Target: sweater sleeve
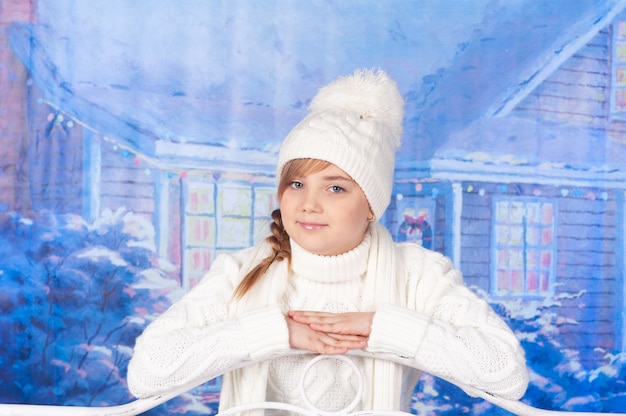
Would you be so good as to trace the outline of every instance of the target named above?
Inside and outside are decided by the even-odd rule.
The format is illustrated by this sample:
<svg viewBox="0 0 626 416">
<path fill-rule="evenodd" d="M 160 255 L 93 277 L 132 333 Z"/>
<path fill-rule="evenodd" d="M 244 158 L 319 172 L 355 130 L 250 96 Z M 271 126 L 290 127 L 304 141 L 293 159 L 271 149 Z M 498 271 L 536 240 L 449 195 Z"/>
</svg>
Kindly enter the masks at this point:
<svg viewBox="0 0 626 416">
<path fill-rule="evenodd" d="M 523 350 L 515 335 L 489 305 L 463 284 L 459 271 L 454 269 L 448 259 L 436 253 L 425 251 L 420 255 L 411 254 L 412 260 L 405 263 L 413 267 L 408 272 L 406 306 L 384 304 L 378 305 L 372 326 L 368 347 L 369 352 L 393 354 L 411 366 L 452 381 L 510 399 L 517 400 L 524 394 L 528 384 L 528 374 Z"/>
<path fill-rule="evenodd" d="M 269 358 L 274 354 L 289 349 L 288 332 L 284 315 L 278 306 L 272 306 L 246 313 L 234 319 L 227 318 L 227 302 L 233 290 L 227 276 L 236 265 L 232 258 L 218 257 L 208 275 L 184 296 L 150 324 L 136 341 L 134 352 L 128 367 L 127 381 L 130 392 L 137 397 L 147 397 L 158 394 L 194 381 L 200 382 L 208 380 L 255 361 Z"/>
</svg>

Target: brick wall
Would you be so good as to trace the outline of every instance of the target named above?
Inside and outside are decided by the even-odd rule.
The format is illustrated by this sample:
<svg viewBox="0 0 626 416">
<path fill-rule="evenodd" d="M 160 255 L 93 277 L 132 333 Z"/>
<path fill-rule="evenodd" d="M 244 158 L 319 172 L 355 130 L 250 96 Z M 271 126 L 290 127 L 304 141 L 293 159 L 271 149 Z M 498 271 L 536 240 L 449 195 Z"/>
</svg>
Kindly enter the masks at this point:
<svg viewBox="0 0 626 416">
<path fill-rule="evenodd" d="M 8 29 L 13 21 L 33 21 L 35 17 L 36 0 L 0 0 L 0 211 L 19 210 L 23 212 L 29 212 L 31 208 L 26 171 L 27 172 L 28 129 L 27 127 L 28 77 L 26 69 L 13 53 L 9 44 Z"/>
</svg>

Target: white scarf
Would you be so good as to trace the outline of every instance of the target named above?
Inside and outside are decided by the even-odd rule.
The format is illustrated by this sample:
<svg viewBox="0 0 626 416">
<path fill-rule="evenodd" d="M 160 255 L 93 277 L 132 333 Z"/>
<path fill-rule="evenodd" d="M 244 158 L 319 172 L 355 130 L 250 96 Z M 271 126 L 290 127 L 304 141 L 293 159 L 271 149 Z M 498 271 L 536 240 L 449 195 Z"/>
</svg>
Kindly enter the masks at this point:
<svg viewBox="0 0 626 416">
<path fill-rule="evenodd" d="M 372 223 L 369 228 L 371 239 L 362 305 L 363 311 L 375 311 L 378 302 L 395 304 L 399 300 L 398 287 L 396 280 L 396 261 L 393 240 L 385 227 L 378 223 Z M 220 399 L 220 411 L 224 411 L 236 405 L 261 402 L 265 402 L 269 361 L 249 365 L 243 368 L 232 371 L 223 375 Z M 363 405 L 370 410 L 399 410 L 400 389 L 402 382 L 402 369 L 400 365 L 382 360 L 365 359 L 365 385 L 369 392 L 370 402 Z M 232 302 L 228 317 L 233 318 L 243 313 L 279 303 L 287 287 L 288 268 L 287 261 L 273 263 L 265 274 L 242 299 Z M 248 264 L 243 265 L 241 279 L 257 264 L 270 254 L 269 244 L 261 244 L 250 258 Z"/>
</svg>

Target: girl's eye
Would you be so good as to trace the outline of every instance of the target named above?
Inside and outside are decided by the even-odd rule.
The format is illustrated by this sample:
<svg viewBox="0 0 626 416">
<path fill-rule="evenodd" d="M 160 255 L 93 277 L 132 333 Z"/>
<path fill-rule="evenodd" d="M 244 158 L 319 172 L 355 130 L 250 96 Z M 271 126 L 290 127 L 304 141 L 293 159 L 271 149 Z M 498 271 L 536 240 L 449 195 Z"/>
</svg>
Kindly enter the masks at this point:
<svg viewBox="0 0 626 416">
<path fill-rule="evenodd" d="M 343 188 L 339 186 L 335 185 L 330 187 L 331 192 L 336 193 L 340 193 L 344 191 L 344 188 Z"/>
<path fill-rule="evenodd" d="M 297 181 L 291 181 L 290 184 L 291 187 L 295 189 L 298 189 L 303 187 L 303 184 L 301 182 Z"/>
</svg>

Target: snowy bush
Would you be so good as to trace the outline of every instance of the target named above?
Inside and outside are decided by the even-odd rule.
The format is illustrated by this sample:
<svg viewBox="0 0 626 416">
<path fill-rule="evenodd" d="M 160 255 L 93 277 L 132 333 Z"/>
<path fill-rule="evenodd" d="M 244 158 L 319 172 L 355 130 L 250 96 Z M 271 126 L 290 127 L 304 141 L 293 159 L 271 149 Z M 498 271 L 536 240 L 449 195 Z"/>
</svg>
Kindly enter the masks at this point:
<svg viewBox="0 0 626 416">
<path fill-rule="evenodd" d="M 154 315 L 162 311 L 170 303 L 166 296 L 177 284 L 173 277 L 176 270 L 156 255 L 154 245 L 154 229 L 147 220 L 124 210 L 106 213 L 92 224 L 75 215 L 58 216 L 51 214 L 28 218 L 15 214 L 3 214 L 0 218 L 0 331 L 0 394 L 1 402 L 98 406 L 123 403 L 130 399 L 125 380 L 126 368 L 136 337 Z M 162 292 L 140 289 L 149 284 L 156 285 L 158 279 Z"/>
<path fill-rule="evenodd" d="M 525 351 L 530 375 L 530 385 L 522 401 L 534 407 L 552 410 L 598 412 L 622 412 L 626 407 L 626 353 L 613 354 L 599 349 L 595 351 L 605 360 L 605 365 L 592 369 L 585 368 L 579 361 L 577 352 L 564 348 L 559 341 L 560 329 L 563 325 L 578 325 L 575 321 L 563 318 L 559 311 L 563 298 L 582 297 L 584 292 L 572 294 L 564 293 L 540 300 L 508 301 L 489 299 L 487 292 L 474 288 L 482 298 L 486 299 L 515 332 Z M 426 374 L 420 380 L 414 394 L 413 411 L 419 415 L 435 415 L 448 416 L 464 414 L 471 415 L 507 415 L 511 414 L 483 400 L 470 397 L 457 387 Z"/>
</svg>

